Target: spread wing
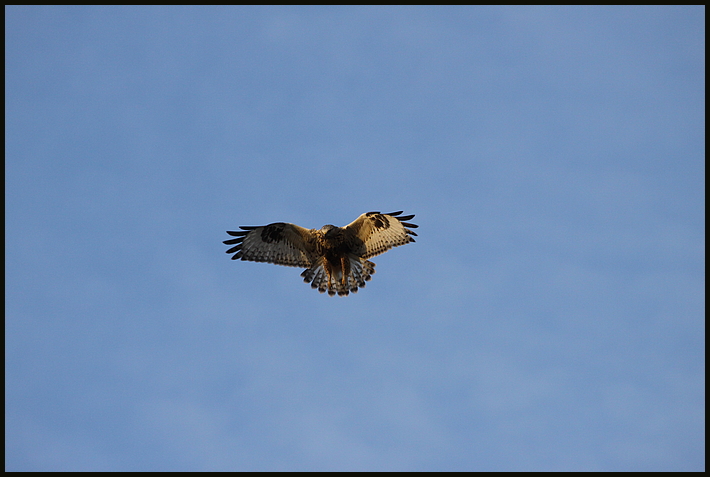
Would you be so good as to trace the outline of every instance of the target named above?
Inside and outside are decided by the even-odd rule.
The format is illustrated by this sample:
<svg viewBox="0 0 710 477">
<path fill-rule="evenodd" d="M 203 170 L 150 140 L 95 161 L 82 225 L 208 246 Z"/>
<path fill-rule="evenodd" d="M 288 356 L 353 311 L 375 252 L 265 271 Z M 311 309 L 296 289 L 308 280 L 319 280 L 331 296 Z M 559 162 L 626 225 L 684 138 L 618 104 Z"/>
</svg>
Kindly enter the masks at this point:
<svg viewBox="0 0 710 477">
<path fill-rule="evenodd" d="M 280 265 L 302 267 L 306 268 L 311 266 L 315 259 L 315 231 L 311 230 L 289 223 L 273 223 L 265 226 L 241 226 L 242 231 L 227 231 L 228 234 L 236 238 L 223 241 L 228 245 L 235 245 L 225 253 L 234 253 L 232 260 L 240 259 L 250 261 L 274 263 Z"/>
<path fill-rule="evenodd" d="M 416 241 L 411 237 L 418 235 L 410 229 L 419 227 L 415 224 L 404 222 L 411 220 L 415 215 L 401 216 L 403 211 L 384 214 L 377 212 L 370 212 L 363 214 L 350 224 L 345 227 L 346 231 L 353 237 L 353 252 L 366 259 L 381 254 L 394 247 Z"/>
</svg>

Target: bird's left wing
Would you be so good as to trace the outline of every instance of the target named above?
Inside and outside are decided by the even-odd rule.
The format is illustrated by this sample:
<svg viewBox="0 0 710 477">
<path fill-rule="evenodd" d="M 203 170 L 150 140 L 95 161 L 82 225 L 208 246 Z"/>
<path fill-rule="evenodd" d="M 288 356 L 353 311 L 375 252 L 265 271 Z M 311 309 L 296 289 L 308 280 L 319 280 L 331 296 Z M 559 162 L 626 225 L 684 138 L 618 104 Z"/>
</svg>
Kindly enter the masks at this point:
<svg viewBox="0 0 710 477">
<path fill-rule="evenodd" d="M 235 253 L 232 259 L 272 263 L 280 265 L 302 267 L 306 268 L 311 266 L 314 258 L 315 244 L 315 235 L 314 231 L 289 223 L 274 223 L 264 226 L 241 226 L 242 231 L 227 231 L 228 234 L 236 238 L 224 241 L 228 245 L 235 245 L 225 253 Z"/>
<path fill-rule="evenodd" d="M 416 241 L 411 237 L 418 235 L 412 229 L 419 226 L 405 221 L 413 219 L 414 215 L 401 216 L 403 211 L 384 214 L 377 212 L 370 212 L 363 214 L 345 228 L 354 240 L 353 249 L 359 256 L 366 259 L 381 254 L 394 247 Z"/>
</svg>

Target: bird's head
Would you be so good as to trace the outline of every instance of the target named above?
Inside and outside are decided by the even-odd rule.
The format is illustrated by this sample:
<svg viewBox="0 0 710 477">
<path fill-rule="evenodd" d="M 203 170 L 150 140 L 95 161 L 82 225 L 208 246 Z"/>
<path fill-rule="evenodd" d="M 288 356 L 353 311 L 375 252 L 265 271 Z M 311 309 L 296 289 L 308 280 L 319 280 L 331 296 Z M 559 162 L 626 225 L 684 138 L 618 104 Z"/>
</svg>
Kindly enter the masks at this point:
<svg viewBox="0 0 710 477">
<path fill-rule="evenodd" d="M 332 230 L 335 230 L 339 228 L 333 225 L 329 224 L 321 227 L 320 231 L 323 235 L 327 236 Z"/>
</svg>

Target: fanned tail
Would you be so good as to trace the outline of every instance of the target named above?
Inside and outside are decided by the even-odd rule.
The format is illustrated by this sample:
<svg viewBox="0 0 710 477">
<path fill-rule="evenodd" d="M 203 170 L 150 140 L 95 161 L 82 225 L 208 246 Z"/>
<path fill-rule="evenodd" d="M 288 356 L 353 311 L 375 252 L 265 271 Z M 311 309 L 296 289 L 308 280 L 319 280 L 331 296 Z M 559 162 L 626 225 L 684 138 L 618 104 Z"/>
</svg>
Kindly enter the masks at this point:
<svg viewBox="0 0 710 477">
<path fill-rule="evenodd" d="M 371 280 L 371 275 L 375 273 L 375 264 L 369 261 L 353 255 L 348 255 L 349 265 L 344 271 L 341 266 L 335 267 L 323 257 L 317 260 L 312 267 L 304 271 L 301 275 L 304 279 L 304 283 L 310 283 L 312 288 L 317 289 L 321 294 L 327 291 L 330 296 L 334 296 L 336 293 L 340 296 L 347 296 L 350 292 L 357 293 L 358 289 L 365 287 L 365 282 Z"/>
</svg>

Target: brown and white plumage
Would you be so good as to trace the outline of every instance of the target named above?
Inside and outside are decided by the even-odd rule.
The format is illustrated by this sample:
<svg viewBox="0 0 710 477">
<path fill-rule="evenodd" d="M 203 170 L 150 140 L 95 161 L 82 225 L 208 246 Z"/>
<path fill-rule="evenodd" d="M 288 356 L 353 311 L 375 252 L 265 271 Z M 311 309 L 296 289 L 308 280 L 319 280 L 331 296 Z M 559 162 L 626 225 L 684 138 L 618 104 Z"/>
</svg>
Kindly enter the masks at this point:
<svg viewBox="0 0 710 477">
<path fill-rule="evenodd" d="M 418 235 L 411 230 L 419 226 L 408 222 L 414 215 L 402 216 L 401 211 L 391 213 L 369 212 L 361 215 L 354 221 L 343 228 L 327 224 L 320 229 L 307 229 L 293 224 L 280 222 L 262 226 L 241 226 L 242 231 L 227 231 L 234 238 L 223 242 L 228 245 L 235 245 L 226 252 L 233 253 L 232 260 L 236 259 L 307 268 L 301 275 L 307 283 L 322 293 L 327 291 L 330 296 L 337 294 L 343 296 L 357 292 L 359 287 L 363 287 L 374 272 L 375 264 L 367 259 L 383 253 L 392 248 L 416 241 L 411 237 Z"/>
</svg>

